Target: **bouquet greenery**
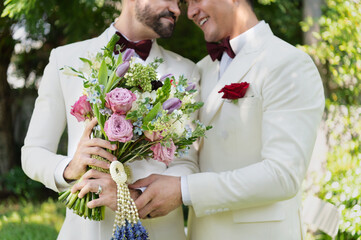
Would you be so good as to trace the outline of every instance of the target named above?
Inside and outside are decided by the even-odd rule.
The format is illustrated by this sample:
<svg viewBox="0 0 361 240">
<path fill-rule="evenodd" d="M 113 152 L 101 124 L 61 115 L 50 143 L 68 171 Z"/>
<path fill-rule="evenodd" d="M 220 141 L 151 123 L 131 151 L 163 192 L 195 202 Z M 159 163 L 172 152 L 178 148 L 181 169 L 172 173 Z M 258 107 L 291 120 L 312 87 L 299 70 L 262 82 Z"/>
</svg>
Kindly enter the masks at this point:
<svg viewBox="0 0 361 240">
<path fill-rule="evenodd" d="M 133 200 L 129 197 L 129 191 L 126 184 L 127 177 L 131 174 L 127 169 L 124 163 L 147 158 L 152 158 L 168 165 L 176 156 L 181 157 L 188 152 L 190 145 L 200 137 L 205 136 L 205 132 L 211 128 L 198 121 L 190 121 L 192 114 L 204 105 L 195 100 L 196 90 L 195 83 L 189 82 L 182 76 L 177 79 L 170 73 L 158 79 L 156 71 L 163 59 L 156 59 L 146 66 L 139 63 L 133 63 L 134 50 L 128 49 L 122 54 L 113 54 L 114 49 L 120 50 L 120 46 L 116 44 L 120 36 L 115 34 L 105 48 L 91 59 L 80 58 L 84 64 L 81 71 L 70 67 L 63 67 L 64 73 L 75 75 L 83 79 L 84 94 L 72 107 L 71 114 L 75 116 L 79 122 L 96 117 L 99 123 L 93 130 L 93 137 L 105 139 L 117 145 L 116 150 L 110 152 L 119 160 L 111 164 L 110 171 L 118 187 L 118 201 L 127 202 L 118 205 L 113 235 L 113 239 L 146 239 L 146 232 L 141 226 Z M 77 192 L 73 194 L 69 190 L 60 194 L 59 200 L 65 202 L 67 207 L 74 210 L 76 214 L 92 220 L 104 220 L 104 207 L 89 209 L 86 204 L 99 195 L 91 193 L 80 199 Z M 101 171 L 109 173 L 109 169 L 103 169 L 93 166 L 88 167 Z M 106 159 L 93 155 L 92 157 L 106 161 Z"/>
</svg>

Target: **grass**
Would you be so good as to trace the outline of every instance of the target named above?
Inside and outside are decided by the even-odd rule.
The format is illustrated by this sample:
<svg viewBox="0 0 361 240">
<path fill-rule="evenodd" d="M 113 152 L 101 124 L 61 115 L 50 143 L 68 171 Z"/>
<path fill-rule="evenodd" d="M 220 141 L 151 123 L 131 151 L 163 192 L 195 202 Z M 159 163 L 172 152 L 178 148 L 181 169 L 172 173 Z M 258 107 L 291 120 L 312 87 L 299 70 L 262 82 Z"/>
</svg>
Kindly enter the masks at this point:
<svg viewBox="0 0 361 240">
<path fill-rule="evenodd" d="M 18 201 L 12 200 L 5 200 L 0 202 L 0 240 L 49 240 L 56 239 L 59 231 L 63 223 L 65 215 L 65 209 L 63 205 L 50 198 L 43 203 L 33 203 L 23 200 Z"/>
</svg>

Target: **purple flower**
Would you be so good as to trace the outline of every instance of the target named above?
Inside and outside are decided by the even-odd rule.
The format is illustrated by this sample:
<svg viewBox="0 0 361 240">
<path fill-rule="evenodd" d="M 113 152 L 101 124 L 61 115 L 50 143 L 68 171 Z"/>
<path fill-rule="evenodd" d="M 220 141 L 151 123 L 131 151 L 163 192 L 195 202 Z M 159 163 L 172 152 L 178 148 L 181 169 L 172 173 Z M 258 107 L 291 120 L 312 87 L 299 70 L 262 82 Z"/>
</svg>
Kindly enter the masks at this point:
<svg viewBox="0 0 361 240">
<path fill-rule="evenodd" d="M 122 58 L 123 62 L 129 62 L 134 55 L 135 54 L 135 50 L 130 48 L 126 49 L 122 55 Z"/>
<path fill-rule="evenodd" d="M 127 89 L 123 88 L 116 88 L 111 91 L 111 92 L 107 93 L 105 98 L 106 102 L 106 107 L 110 109 L 114 112 L 121 114 L 126 114 L 132 107 L 132 103 L 136 100 L 136 96 L 134 93 Z"/>
<path fill-rule="evenodd" d="M 170 114 L 175 110 L 180 108 L 182 104 L 182 101 L 180 99 L 176 98 L 171 98 L 167 100 L 163 103 L 163 108 L 164 110 L 168 110 L 168 114 Z"/>
<path fill-rule="evenodd" d="M 164 80 L 168 79 L 166 78 L 170 78 L 174 77 L 173 74 L 165 74 L 167 75 L 163 75 L 159 80 L 159 81 L 164 82 Z"/>
<path fill-rule="evenodd" d="M 104 128 L 104 130 L 108 137 L 110 141 L 117 141 L 125 143 L 131 140 L 133 136 L 133 128 L 132 124 L 130 120 L 126 120 L 124 115 L 122 115 L 114 113 L 105 123 Z"/>
<path fill-rule="evenodd" d="M 196 85 L 195 83 L 191 82 L 190 82 L 185 90 L 186 91 L 190 91 L 195 89 Z"/>
<path fill-rule="evenodd" d="M 119 77 L 123 77 L 128 70 L 129 69 L 130 63 L 127 61 L 119 65 L 116 71 L 116 75 Z"/>
</svg>

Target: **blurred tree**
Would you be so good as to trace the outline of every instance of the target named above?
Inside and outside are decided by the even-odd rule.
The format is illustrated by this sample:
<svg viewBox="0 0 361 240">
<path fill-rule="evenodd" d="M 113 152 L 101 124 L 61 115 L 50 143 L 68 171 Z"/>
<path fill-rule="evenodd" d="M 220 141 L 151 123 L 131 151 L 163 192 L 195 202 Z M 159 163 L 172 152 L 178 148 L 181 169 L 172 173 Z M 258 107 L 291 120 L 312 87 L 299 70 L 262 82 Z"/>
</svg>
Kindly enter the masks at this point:
<svg viewBox="0 0 361 240">
<path fill-rule="evenodd" d="M 0 18 L 0 85 L 0 160 L 0 176 L 8 172 L 12 166 L 14 162 L 15 152 L 14 146 L 13 129 L 11 118 L 8 117 L 11 116 L 11 107 L 12 99 L 11 94 L 10 87 L 7 80 L 7 73 L 8 67 L 10 63 L 15 43 L 11 35 L 11 28 L 14 22 L 11 18 Z M 0 8 L 1 13 L 4 7 L 1 3 Z"/>
<path fill-rule="evenodd" d="M 325 0 L 325 5 L 322 10 L 322 16 L 319 20 L 320 32 L 312 32 L 317 40 L 314 44 L 302 47 L 320 63 L 326 92 L 326 121 L 328 129 L 328 141 L 329 149 L 326 167 L 328 171 L 320 180 L 320 197 L 336 205 L 341 213 L 340 231 L 336 239 L 360 239 L 361 231 L 361 192 L 358 187 L 361 183 L 361 123 L 360 119 L 361 111 L 360 105 L 361 77 L 361 4 L 361 0 Z M 314 23 L 311 18 L 302 23 L 303 30 L 308 31 Z"/>
<path fill-rule="evenodd" d="M 0 159 L 0 174 L 6 174 L 12 165 L 20 163 L 20 159 L 13 157 L 20 152 L 19 148 L 22 144 L 15 144 L 14 139 L 14 132 L 12 124 L 15 121 L 12 119 L 11 108 L 13 102 L 11 97 L 12 93 L 7 77 L 7 72 L 10 61 L 16 64 L 16 72 L 18 77 L 25 79 L 24 87 L 30 88 L 35 90 L 35 83 L 34 78 L 41 76 L 44 68 L 48 61 L 49 54 L 52 49 L 60 45 L 96 36 L 100 33 L 112 22 L 119 12 L 119 2 L 106 1 L 102 0 L 81 0 L 77 1 L 65 0 L 61 1 L 51 0 L 6 0 L 0 7 L 2 14 L 0 20 L 0 49 L 1 53 L 0 58 Z M 14 53 L 15 41 L 12 36 L 16 30 L 22 32 L 21 37 L 20 51 Z"/>
<path fill-rule="evenodd" d="M 302 20 L 302 7 L 303 3 L 302 0 L 259 0 L 255 1 L 254 8 L 258 18 L 265 21 L 270 24 L 270 26 L 275 35 L 293 45 L 301 44 L 303 43 L 302 32 L 299 22 Z"/>
</svg>

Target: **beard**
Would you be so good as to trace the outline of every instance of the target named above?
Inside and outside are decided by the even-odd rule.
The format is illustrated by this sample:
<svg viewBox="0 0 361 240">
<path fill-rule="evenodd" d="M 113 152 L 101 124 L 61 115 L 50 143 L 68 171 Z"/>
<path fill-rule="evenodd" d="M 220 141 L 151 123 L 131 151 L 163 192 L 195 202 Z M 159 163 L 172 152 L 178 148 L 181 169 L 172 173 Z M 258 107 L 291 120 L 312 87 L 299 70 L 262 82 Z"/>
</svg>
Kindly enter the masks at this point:
<svg viewBox="0 0 361 240">
<path fill-rule="evenodd" d="M 164 17 L 170 17 L 176 20 L 176 17 L 175 17 L 173 12 L 166 10 L 158 14 L 157 14 L 151 9 L 150 5 L 146 5 L 143 9 L 140 6 L 139 1 L 137 1 L 136 7 L 135 12 L 136 10 L 136 17 L 140 22 L 149 27 L 162 38 L 167 38 L 171 37 L 175 27 L 175 23 L 173 24 L 169 22 L 165 23 L 162 23 L 161 18 Z"/>
</svg>

